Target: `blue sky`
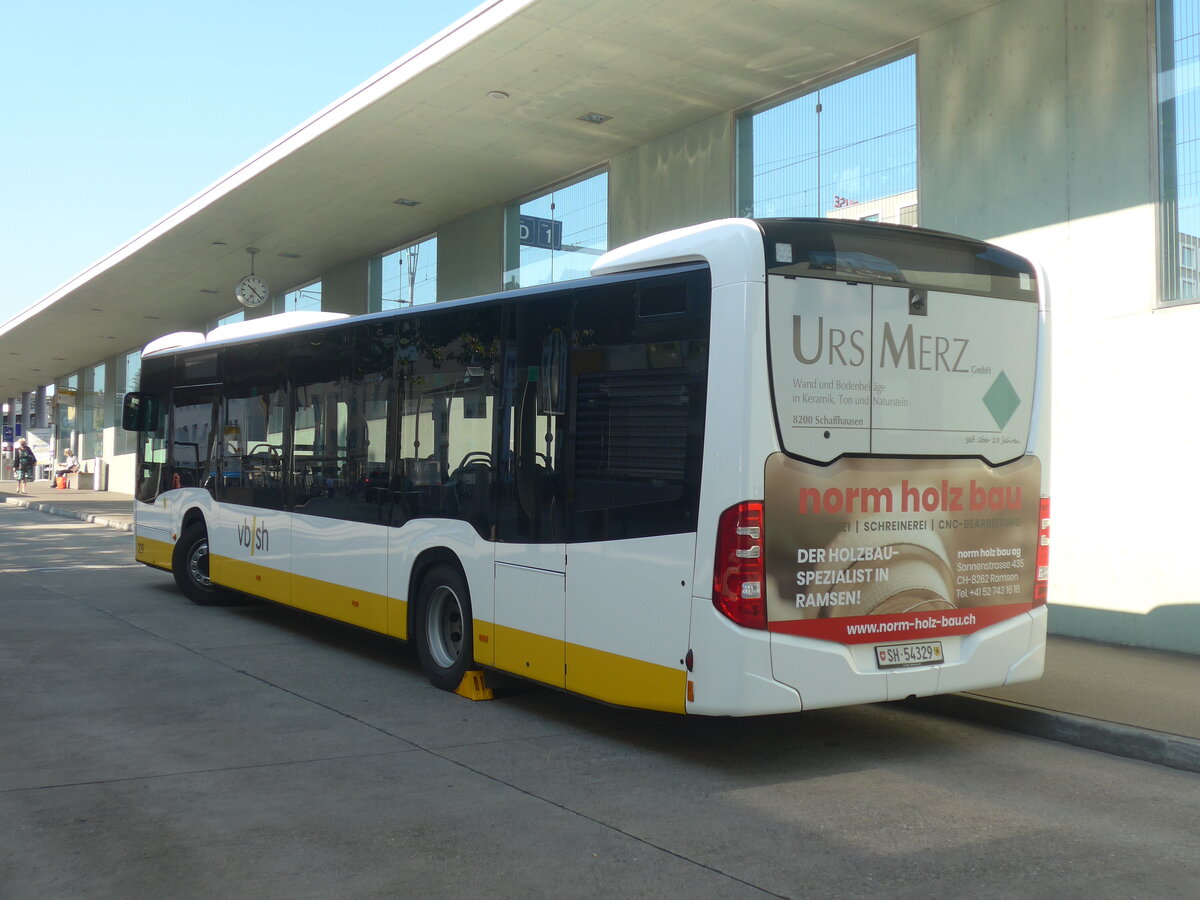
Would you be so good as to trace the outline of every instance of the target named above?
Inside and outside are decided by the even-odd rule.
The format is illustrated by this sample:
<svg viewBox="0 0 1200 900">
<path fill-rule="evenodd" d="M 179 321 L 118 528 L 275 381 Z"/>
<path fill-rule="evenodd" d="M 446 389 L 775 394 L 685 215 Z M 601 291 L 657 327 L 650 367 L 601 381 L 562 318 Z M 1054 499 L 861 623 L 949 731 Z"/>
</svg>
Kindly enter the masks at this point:
<svg viewBox="0 0 1200 900">
<path fill-rule="evenodd" d="M 0 235 L 0 324 L 21 312 L 288 131 L 480 4 L 483 0 L 344 0 L 334 3 L 305 0 L 209 0 L 205 3 L 63 1 L 45 4 L 0 0 Z"/>
</svg>

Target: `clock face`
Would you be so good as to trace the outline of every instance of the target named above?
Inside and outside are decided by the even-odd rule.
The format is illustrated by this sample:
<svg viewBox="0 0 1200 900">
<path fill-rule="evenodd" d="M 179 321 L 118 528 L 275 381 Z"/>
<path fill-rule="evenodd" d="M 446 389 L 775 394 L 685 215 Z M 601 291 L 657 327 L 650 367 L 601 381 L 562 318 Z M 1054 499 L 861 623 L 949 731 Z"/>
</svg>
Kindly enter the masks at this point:
<svg viewBox="0 0 1200 900">
<path fill-rule="evenodd" d="M 268 286 L 262 278 L 254 275 L 248 275 L 240 281 L 235 291 L 236 298 L 244 307 L 253 308 L 260 306 L 270 298 L 270 292 Z"/>
</svg>

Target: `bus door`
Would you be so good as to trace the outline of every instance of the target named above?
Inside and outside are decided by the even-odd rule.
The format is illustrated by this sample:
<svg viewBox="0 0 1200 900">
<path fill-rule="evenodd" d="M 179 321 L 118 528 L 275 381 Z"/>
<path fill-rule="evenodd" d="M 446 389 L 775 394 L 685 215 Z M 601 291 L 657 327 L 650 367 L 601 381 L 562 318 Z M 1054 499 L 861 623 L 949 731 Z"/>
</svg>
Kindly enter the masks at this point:
<svg viewBox="0 0 1200 900">
<path fill-rule="evenodd" d="M 551 685 L 565 686 L 565 646 L 566 548 L 564 536 L 564 483 L 562 458 L 566 408 L 567 310 L 562 304 L 533 301 L 513 310 L 515 338 L 508 342 L 502 381 L 502 407 L 497 436 L 497 510 L 495 556 L 495 666 Z"/>
<path fill-rule="evenodd" d="M 217 429 L 215 488 L 220 505 L 220 523 L 216 534 L 210 534 L 212 577 L 218 584 L 281 603 L 291 603 L 291 563 L 292 557 L 290 516 L 284 509 L 284 424 L 286 397 L 279 374 L 256 359 L 242 362 L 243 371 L 230 371 L 231 379 L 224 387 L 224 401 Z"/>
<path fill-rule="evenodd" d="M 198 498 L 194 489 L 204 487 L 211 447 L 211 429 L 216 385 L 175 388 L 171 391 L 170 402 L 155 432 L 144 432 L 137 495 L 137 560 L 164 568 L 171 568 L 174 540 L 171 535 L 189 506 L 199 502 L 207 506 L 208 497 Z"/>
</svg>

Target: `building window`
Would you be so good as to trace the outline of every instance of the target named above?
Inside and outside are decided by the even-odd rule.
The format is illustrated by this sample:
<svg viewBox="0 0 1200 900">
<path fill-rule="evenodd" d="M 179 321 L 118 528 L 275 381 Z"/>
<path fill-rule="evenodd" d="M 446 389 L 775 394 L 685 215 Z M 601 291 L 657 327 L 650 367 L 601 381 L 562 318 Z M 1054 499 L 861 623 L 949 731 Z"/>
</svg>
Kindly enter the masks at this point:
<svg viewBox="0 0 1200 900">
<path fill-rule="evenodd" d="M 437 302 L 437 239 L 434 235 L 373 259 L 370 263 L 370 312 Z"/>
<path fill-rule="evenodd" d="M 310 311 L 321 311 L 321 281 L 317 281 L 285 293 L 282 304 L 282 308 L 275 311 L 279 312 Z"/>
<path fill-rule="evenodd" d="M 556 188 L 548 193 L 512 206 L 506 213 L 506 267 L 504 285 L 506 289 L 565 281 L 587 276 L 594 261 L 608 249 L 608 174 L 604 172 Z"/>
<path fill-rule="evenodd" d="M 118 358 L 118 369 L 116 381 L 117 391 L 114 397 L 113 412 L 113 423 L 119 422 L 126 393 L 137 391 L 140 380 L 141 351 L 134 351 Z M 118 427 L 115 432 L 114 452 L 118 454 L 137 452 L 138 433 L 128 432 Z"/>
<path fill-rule="evenodd" d="M 1194 250 L 1200 242 L 1200 0 L 1158 0 L 1159 112 L 1161 199 L 1162 297 L 1165 302 L 1198 300 Z"/>
<path fill-rule="evenodd" d="M 209 321 L 207 330 L 210 331 L 218 327 L 230 324 L 239 323 L 245 320 L 245 309 L 239 308 L 225 315 Z"/>
<path fill-rule="evenodd" d="M 81 423 L 81 440 L 79 454 L 81 458 L 103 456 L 103 441 L 106 422 L 105 389 L 106 364 L 100 364 L 85 371 L 85 382 L 83 392 L 83 413 Z"/>
<path fill-rule="evenodd" d="M 781 103 L 743 113 L 738 120 L 738 208 L 741 215 L 764 217 L 826 217 L 917 224 L 917 160 L 915 55 L 909 55 L 860 74 L 818 87 Z"/>
</svg>

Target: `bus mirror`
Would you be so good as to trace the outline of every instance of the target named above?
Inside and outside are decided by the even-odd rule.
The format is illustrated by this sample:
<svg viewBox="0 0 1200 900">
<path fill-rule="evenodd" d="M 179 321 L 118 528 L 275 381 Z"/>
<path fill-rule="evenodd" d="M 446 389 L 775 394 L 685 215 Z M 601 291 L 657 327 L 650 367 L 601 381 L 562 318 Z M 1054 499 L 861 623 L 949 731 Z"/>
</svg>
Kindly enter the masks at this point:
<svg viewBox="0 0 1200 900">
<path fill-rule="evenodd" d="M 122 413 L 122 428 L 127 431 L 150 432 L 156 431 L 158 427 L 160 411 L 160 404 L 157 395 L 141 392 L 133 392 L 125 394 Z"/>
</svg>

